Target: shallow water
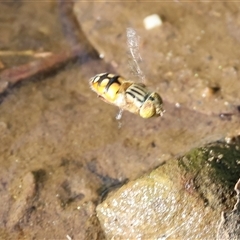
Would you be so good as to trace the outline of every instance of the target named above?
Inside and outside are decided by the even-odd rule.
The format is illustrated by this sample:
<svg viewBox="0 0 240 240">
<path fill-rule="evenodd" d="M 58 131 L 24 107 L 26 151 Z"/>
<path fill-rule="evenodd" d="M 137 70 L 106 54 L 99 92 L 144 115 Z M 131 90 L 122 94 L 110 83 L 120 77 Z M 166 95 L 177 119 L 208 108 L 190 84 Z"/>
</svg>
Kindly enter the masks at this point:
<svg viewBox="0 0 240 240">
<path fill-rule="evenodd" d="M 0 207 L 0 215 L 3 221 L 0 226 L 2 236 L 14 235 L 32 238 L 59 238 L 74 237 L 80 239 L 94 239 L 101 238 L 101 231 L 94 213 L 100 190 L 128 179 L 134 179 L 151 170 L 173 156 L 180 155 L 195 147 L 230 136 L 238 135 L 240 131 L 240 118 L 236 107 L 240 105 L 238 73 L 239 55 L 238 17 L 236 12 L 240 5 L 233 3 L 184 3 L 179 2 L 163 3 L 85 3 L 77 2 L 74 7 L 74 11 L 87 38 L 98 51 L 105 55 L 104 59 L 91 59 L 87 61 L 73 61 L 48 75 L 39 74 L 18 85 L 8 89 L 0 106 L 0 133 L 1 190 L 3 202 Z M 5 69 L 35 60 L 33 56 L 15 53 L 28 50 L 57 53 L 69 50 L 69 40 L 61 27 L 60 21 L 62 16 L 58 10 L 58 4 L 53 2 L 35 3 L 20 2 L 15 4 L 1 3 L 0 50 L 14 52 L 8 56 L 0 56 Z M 163 118 L 155 118 L 146 120 L 124 111 L 119 129 L 119 122 L 115 119 L 118 109 L 103 102 L 90 90 L 88 80 L 97 73 L 112 71 L 137 81 L 129 68 L 129 57 L 127 53 L 126 30 L 129 26 L 133 27 L 140 36 L 140 51 L 143 61 L 140 65 L 144 72 L 149 86 L 161 94 L 166 112 Z M 163 25 L 159 28 L 148 31 L 143 28 L 142 19 L 153 13 L 158 13 L 163 20 Z M 20 182 L 32 173 L 34 178 L 31 190 L 23 191 Z M 11 209 L 17 201 L 20 209 L 17 218 Z M 234 115 L 220 119 L 219 113 L 229 113 Z M 220 90 L 215 93 L 210 90 L 217 86 Z M 202 96 L 207 92 L 207 97 Z"/>
</svg>

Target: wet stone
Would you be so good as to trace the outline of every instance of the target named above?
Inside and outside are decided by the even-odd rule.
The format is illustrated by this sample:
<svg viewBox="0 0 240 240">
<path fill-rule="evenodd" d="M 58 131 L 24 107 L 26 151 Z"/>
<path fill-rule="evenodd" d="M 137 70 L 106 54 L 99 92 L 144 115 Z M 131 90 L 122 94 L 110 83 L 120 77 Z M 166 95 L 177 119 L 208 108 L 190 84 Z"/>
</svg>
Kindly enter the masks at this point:
<svg viewBox="0 0 240 240">
<path fill-rule="evenodd" d="M 139 179 L 130 182 L 109 196 L 107 199 L 97 206 L 97 215 L 104 231 L 107 239 L 123 239 L 127 238 L 134 239 L 138 238 L 143 239 L 165 239 L 169 237 L 171 239 L 215 239 L 217 232 L 216 230 L 221 216 L 221 211 L 232 206 L 232 190 L 230 187 L 235 177 L 240 174 L 236 159 L 239 157 L 240 151 L 234 151 L 236 146 L 220 143 L 206 145 L 205 147 L 194 149 L 183 157 L 178 159 L 174 159 L 161 166 L 149 174 Z M 227 170 L 229 174 L 222 174 Z"/>
</svg>

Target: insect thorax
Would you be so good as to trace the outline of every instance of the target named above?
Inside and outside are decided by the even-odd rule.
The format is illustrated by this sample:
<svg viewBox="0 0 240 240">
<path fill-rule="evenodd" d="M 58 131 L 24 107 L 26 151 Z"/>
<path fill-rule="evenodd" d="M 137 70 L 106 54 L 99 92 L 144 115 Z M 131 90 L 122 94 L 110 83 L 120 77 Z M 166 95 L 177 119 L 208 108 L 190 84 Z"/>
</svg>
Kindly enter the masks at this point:
<svg viewBox="0 0 240 240">
<path fill-rule="evenodd" d="M 126 89 L 126 96 L 127 100 L 132 102 L 136 105 L 139 109 L 146 100 L 150 94 L 150 93 L 147 89 L 144 84 L 138 83 L 134 83 Z"/>
</svg>

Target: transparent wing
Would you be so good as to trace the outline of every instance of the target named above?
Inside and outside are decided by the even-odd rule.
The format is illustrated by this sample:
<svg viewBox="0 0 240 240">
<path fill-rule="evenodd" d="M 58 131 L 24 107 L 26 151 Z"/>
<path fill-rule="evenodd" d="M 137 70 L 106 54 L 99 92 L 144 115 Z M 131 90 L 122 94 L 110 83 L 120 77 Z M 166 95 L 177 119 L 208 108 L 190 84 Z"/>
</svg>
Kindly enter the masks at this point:
<svg viewBox="0 0 240 240">
<path fill-rule="evenodd" d="M 142 60 L 141 56 L 139 52 L 139 46 L 140 38 L 137 34 L 135 30 L 132 28 L 127 28 L 126 33 L 127 31 L 127 43 L 130 54 L 133 61 L 130 61 L 130 66 L 132 70 L 132 72 L 140 78 L 142 82 L 145 82 L 145 76 L 142 71 L 139 65 L 142 61 Z"/>
</svg>

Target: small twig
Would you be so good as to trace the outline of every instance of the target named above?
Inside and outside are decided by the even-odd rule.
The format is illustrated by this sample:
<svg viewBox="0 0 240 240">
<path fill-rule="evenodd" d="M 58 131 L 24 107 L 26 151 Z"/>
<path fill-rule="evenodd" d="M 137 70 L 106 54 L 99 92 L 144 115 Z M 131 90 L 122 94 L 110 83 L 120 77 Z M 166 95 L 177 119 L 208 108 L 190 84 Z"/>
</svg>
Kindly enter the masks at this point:
<svg viewBox="0 0 240 240">
<path fill-rule="evenodd" d="M 88 40 L 77 22 L 72 10 L 73 4 L 71 1 L 59 0 L 59 8 L 60 18 L 63 30 L 67 40 L 70 43 L 71 51 L 58 54 L 56 54 L 48 55 L 50 54 L 40 55 L 44 53 L 36 53 L 31 50 L 18 52 L 16 51 L 0 52 L 0 55 L 11 55 L 15 54 L 20 55 L 29 55 L 37 57 L 45 57 L 40 59 L 39 59 L 23 65 L 11 67 L 0 72 L 0 94 L 4 93 L 8 87 L 12 86 L 18 82 L 31 78 L 41 73 L 48 73 L 58 68 L 75 59 L 80 59 L 85 62 L 90 59 L 96 59 L 100 57 L 98 53 Z"/>
<path fill-rule="evenodd" d="M 78 57 L 78 53 L 77 55 L 76 52 L 65 52 L 58 54 L 54 54 L 48 57 L 32 61 L 32 62 L 18 66 L 15 66 L 8 69 L 3 70 L 0 74 L 0 93 L 2 93 L 10 86 L 12 86 L 18 82 L 28 79 L 40 73 L 47 73 L 52 71 L 60 67 L 70 61 L 73 60 Z"/>
<path fill-rule="evenodd" d="M 0 69 L 3 69 L 5 67 L 1 60 L 0 61 Z"/>
<path fill-rule="evenodd" d="M 50 52 L 38 52 L 31 50 L 26 50 L 24 51 L 0 51 L 0 56 L 29 56 L 38 58 L 42 58 L 47 57 L 53 54 Z"/>
</svg>

